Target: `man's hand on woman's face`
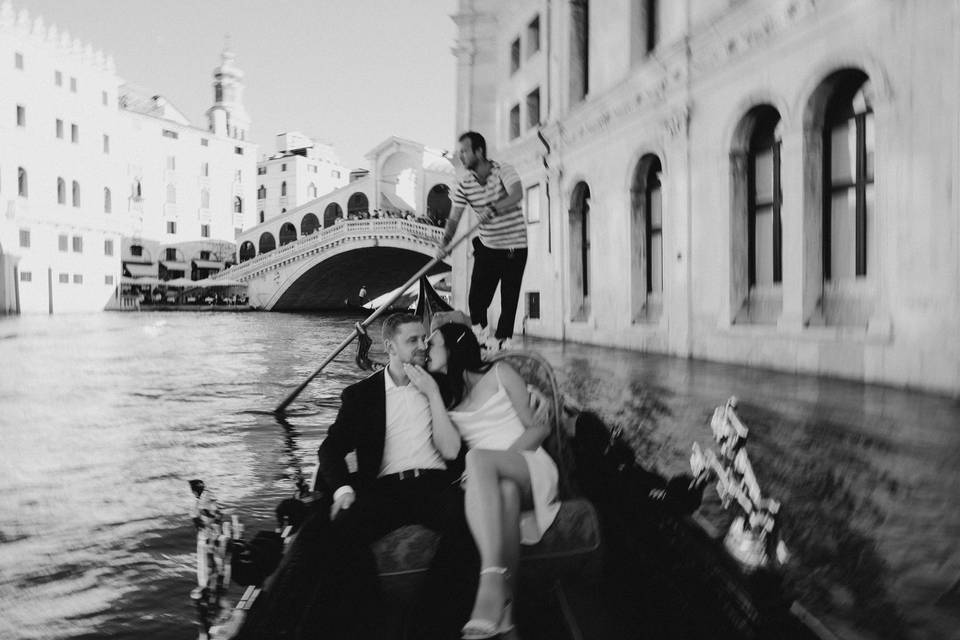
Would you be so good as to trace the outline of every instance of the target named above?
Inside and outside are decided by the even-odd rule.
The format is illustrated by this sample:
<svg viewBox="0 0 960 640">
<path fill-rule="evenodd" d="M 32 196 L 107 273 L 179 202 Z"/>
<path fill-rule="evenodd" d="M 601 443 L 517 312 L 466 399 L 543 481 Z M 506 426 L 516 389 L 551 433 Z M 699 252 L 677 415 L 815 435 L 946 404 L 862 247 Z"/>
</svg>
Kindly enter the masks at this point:
<svg viewBox="0 0 960 640">
<path fill-rule="evenodd" d="M 421 366 L 413 364 L 404 364 L 404 370 L 410 380 L 420 391 L 426 395 L 439 390 L 436 382 L 432 376 Z"/>
</svg>

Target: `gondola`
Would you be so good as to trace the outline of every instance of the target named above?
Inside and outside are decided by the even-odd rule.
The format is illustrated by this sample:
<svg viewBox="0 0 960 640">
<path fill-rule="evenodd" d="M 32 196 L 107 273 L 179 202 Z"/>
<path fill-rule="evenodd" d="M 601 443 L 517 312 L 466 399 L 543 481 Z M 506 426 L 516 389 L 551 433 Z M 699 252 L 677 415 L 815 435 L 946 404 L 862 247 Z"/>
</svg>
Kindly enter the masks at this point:
<svg viewBox="0 0 960 640">
<path fill-rule="evenodd" d="M 620 429 L 610 427 L 595 413 L 575 406 L 564 395 L 548 362 L 534 351 L 505 351 L 493 357 L 510 363 L 544 398 L 552 431 L 544 445 L 560 469 L 561 513 L 538 545 L 524 549 L 516 608 L 519 637 L 587 639 L 654 638 L 831 639 L 832 633 L 795 602 L 783 583 L 783 562 L 787 560 L 774 521 L 779 504 L 761 496 L 745 450 L 745 428 L 736 414 L 734 401 L 717 409 L 711 424 L 719 454 L 694 448 L 692 474 L 667 479 L 643 466 Z M 301 536 L 298 528 L 310 511 L 326 509 L 326 499 L 314 480 L 279 518 L 285 527 L 277 539 L 276 553 L 283 552 L 279 563 L 266 562 L 231 612 L 209 628 L 209 638 L 244 640 L 252 638 L 293 637 L 295 627 L 316 629 L 314 637 L 323 638 L 323 620 L 309 620 L 310 597 L 302 576 L 311 569 L 308 535 Z M 420 526 L 409 526 L 387 535 L 373 546 L 388 607 L 382 638 L 405 638 L 413 598 L 432 555 L 435 534 Z M 724 537 L 696 513 L 704 490 L 715 477 L 720 494 L 743 513 L 738 530 Z M 449 308 L 423 277 L 417 313 L 425 318 Z M 361 339 L 357 357 L 358 364 L 371 365 Z"/>
</svg>

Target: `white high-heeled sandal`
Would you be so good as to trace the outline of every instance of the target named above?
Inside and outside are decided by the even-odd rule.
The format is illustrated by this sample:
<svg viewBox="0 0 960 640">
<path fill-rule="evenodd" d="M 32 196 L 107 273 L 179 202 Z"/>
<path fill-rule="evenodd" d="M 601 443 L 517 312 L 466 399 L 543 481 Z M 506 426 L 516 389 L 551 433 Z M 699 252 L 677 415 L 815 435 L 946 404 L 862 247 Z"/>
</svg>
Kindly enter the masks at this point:
<svg viewBox="0 0 960 640">
<path fill-rule="evenodd" d="M 504 604 L 498 621 L 474 618 L 468 621 L 462 629 L 462 639 L 467 640 L 487 640 L 514 629 L 512 618 L 512 602 L 507 600 Z M 491 566 L 481 570 L 479 575 L 496 574 L 501 575 L 506 581 L 508 572 L 507 567 L 497 566 Z"/>
</svg>

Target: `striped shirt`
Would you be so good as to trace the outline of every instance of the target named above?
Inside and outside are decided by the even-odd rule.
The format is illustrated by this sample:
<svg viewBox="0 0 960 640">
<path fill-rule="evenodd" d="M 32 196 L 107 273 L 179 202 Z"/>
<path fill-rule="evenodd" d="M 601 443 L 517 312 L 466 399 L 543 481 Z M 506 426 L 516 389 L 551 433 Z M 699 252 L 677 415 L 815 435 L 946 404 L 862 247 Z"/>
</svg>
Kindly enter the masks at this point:
<svg viewBox="0 0 960 640">
<path fill-rule="evenodd" d="M 506 196 L 513 185 L 521 185 L 520 177 L 514 168 L 508 164 L 491 161 L 491 169 L 485 184 L 480 183 L 475 172 L 469 171 L 459 179 L 452 197 L 454 207 L 468 205 L 476 211 L 493 204 Z M 487 247 L 497 249 L 510 249 L 525 248 L 527 244 L 526 220 L 519 202 L 508 209 L 498 211 L 496 216 L 481 223 L 479 227 L 480 241 Z"/>
</svg>

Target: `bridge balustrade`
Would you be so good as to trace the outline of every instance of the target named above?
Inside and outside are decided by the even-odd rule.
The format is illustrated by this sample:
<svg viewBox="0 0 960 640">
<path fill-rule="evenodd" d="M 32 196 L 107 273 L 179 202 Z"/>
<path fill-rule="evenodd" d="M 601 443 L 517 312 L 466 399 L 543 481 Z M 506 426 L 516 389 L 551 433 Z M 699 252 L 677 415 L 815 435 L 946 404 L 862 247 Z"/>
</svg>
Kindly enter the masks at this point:
<svg viewBox="0 0 960 640">
<path fill-rule="evenodd" d="M 283 245 L 271 251 L 256 256 L 217 274 L 213 279 L 242 277 L 251 272 L 301 250 L 336 241 L 352 238 L 359 240 L 400 234 L 427 242 L 438 242 L 442 237 L 444 229 L 434 226 L 400 218 L 348 220 L 320 230 L 312 234 L 300 237 L 295 241 Z"/>
</svg>

